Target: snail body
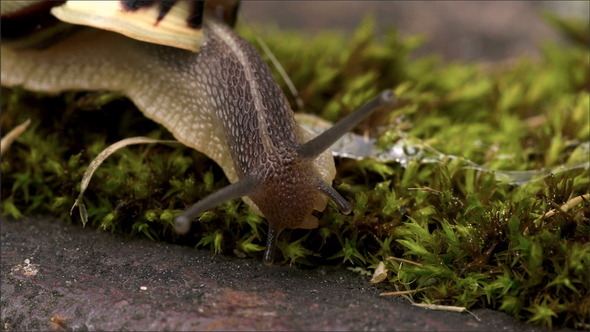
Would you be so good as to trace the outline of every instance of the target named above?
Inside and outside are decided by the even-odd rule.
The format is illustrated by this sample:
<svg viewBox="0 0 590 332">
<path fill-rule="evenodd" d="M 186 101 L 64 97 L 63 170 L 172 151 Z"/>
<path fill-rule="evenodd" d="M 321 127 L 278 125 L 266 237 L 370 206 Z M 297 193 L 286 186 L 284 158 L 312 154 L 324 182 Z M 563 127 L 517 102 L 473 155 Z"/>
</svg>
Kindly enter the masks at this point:
<svg viewBox="0 0 590 332">
<path fill-rule="evenodd" d="M 328 196 L 347 214 L 351 206 L 330 185 L 335 173 L 333 159 L 327 149 L 332 143 L 380 105 L 393 103 L 393 95 L 387 91 L 316 138 L 297 125 L 287 100 L 264 62 L 254 47 L 235 33 L 215 8 L 207 9 L 190 3 L 191 8 L 202 8 L 202 18 L 195 27 L 198 31 L 187 39 L 192 46 L 183 48 L 140 41 L 115 32 L 93 28 L 75 32 L 50 45 L 32 49 L 14 48 L 2 45 L 2 85 L 21 86 L 30 90 L 56 93 L 66 90 L 107 90 L 118 91 L 129 97 L 146 116 L 166 127 L 178 141 L 205 154 L 219 164 L 232 184 L 200 201 L 175 219 L 175 229 L 180 233 L 188 232 L 192 221 L 201 213 L 226 201 L 246 196 L 245 201 L 269 222 L 268 240 L 264 258 L 265 264 L 272 264 L 276 238 L 285 228 L 316 228 L 319 222 L 312 215 L 313 209 L 324 210 Z M 155 12 L 159 20 L 172 13 L 166 2 L 153 2 L 153 6 L 161 6 Z M 133 2 L 122 1 L 118 11 L 134 11 Z M 103 15 L 107 21 L 112 14 L 95 10 L 90 15 Z M 67 4 L 51 9 L 54 14 L 63 10 Z M 99 27 L 95 22 L 87 25 Z"/>
</svg>

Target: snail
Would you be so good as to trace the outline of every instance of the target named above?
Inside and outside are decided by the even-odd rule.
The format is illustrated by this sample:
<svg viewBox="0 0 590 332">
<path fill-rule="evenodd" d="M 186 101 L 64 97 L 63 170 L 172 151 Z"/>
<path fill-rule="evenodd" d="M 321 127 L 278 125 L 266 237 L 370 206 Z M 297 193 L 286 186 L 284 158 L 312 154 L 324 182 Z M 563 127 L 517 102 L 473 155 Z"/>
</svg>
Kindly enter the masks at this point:
<svg viewBox="0 0 590 332">
<path fill-rule="evenodd" d="M 221 166 L 231 184 L 201 200 L 174 219 L 174 229 L 181 234 L 188 232 L 192 222 L 203 212 L 227 201 L 241 197 L 257 213 L 265 217 L 269 224 L 267 245 L 262 262 L 272 265 L 277 237 L 285 229 L 301 228 L 310 229 L 318 227 L 318 219 L 311 214 L 315 210 L 324 211 L 329 197 L 342 213 L 351 213 L 351 206 L 331 185 L 335 172 L 334 162 L 329 150 L 330 145 L 376 109 L 394 103 L 395 98 L 391 90 L 387 90 L 315 138 L 296 123 L 289 103 L 256 49 L 231 29 L 238 6 L 236 2 L 139 1 L 125 0 L 120 1 L 50 1 L 20 2 L 2 1 L 2 38 L 1 57 L 2 85 L 19 86 L 36 91 L 56 93 L 66 90 L 110 90 L 120 92 L 132 100 L 140 111 L 169 130 L 178 141 L 205 154 Z"/>
</svg>

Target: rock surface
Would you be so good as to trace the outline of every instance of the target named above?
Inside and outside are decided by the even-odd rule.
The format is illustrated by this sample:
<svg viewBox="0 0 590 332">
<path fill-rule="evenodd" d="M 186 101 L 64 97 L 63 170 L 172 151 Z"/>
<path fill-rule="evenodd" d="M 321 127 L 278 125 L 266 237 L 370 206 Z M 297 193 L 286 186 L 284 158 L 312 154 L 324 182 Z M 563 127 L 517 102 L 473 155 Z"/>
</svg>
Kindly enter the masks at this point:
<svg viewBox="0 0 590 332">
<path fill-rule="evenodd" d="M 524 325 L 501 313 L 485 309 L 473 311 L 480 321 L 468 314 L 424 310 L 413 306 L 401 297 L 379 297 L 380 289 L 368 283 L 368 278 L 341 268 L 332 267 L 304 270 L 288 266 L 264 266 L 260 261 L 227 257 L 187 247 L 135 238 L 125 238 L 48 219 L 26 219 L 17 221 L 2 219 L 0 223 L 1 255 L 1 327 L 6 330 L 301 330 L 469 330 L 534 330 L 532 326 Z"/>
</svg>

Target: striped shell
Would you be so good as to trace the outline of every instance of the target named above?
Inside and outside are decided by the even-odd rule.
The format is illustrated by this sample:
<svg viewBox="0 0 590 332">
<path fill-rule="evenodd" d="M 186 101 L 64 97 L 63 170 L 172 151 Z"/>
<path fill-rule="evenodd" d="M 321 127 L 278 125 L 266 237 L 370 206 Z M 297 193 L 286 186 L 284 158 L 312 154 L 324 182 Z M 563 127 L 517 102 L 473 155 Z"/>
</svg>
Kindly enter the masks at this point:
<svg viewBox="0 0 590 332">
<path fill-rule="evenodd" d="M 87 26 L 116 32 L 131 38 L 150 43 L 174 47 L 198 52 L 203 41 L 202 27 L 204 11 L 210 11 L 230 25 L 235 23 L 239 3 L 235 1 L 186 1 L 140 0 L 102 1 L 0 1 L 2 17 L 2 42 L 17 41 L 16 46 L 24 48 L 44 46 L 60 37 L 67 37 L 72 30 L 80 29 L 78 26 Z"/>
</svg>

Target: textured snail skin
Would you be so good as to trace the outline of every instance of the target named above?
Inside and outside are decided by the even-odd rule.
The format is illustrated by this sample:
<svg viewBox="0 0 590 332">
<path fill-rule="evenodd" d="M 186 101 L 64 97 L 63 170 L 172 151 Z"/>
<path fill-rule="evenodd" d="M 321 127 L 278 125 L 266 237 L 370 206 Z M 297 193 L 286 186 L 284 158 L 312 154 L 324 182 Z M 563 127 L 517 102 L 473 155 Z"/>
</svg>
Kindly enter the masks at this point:
<svg viewBox="0 0 590 332">
<path fill-rule="evenodd" d="M 114 33 L 93 29 L 86 29 L 44 50 L 15 51 L 3 46 L 1 56 L 2 84 L 8 86 L 22 86 L 33 91 L 56 92 L 67 90 L 92 90 L 103 89 L 121 92 L 130 98 L 146 116 L 163 125 L 181 142 L 204 153 L 220 165 L 232 183 L 248 174 L 258 179 L 249 196 L 255 203 L 254 209 L 265 216 L 277 236 L 284 228 L 315 227 L 318 222 L 310 218 L 313 208 L 323 211 L 328 199 L 318 191 L 318 179 L 330 184 L 335 174 L 333 159 L 328 151 L 315 160 L 295 156 L 294 149 L 312 136 L 295 124 L 292 112 L 285 97 L 255 49 L 223 23 L 212 18 L 205 20 L 205 41 L 199 53 L 139 42 Z"/>
<path fill-rule="evenodd" d="M 199 53 L 137 41 L 112 32 L 88 28 L 42 50 L 13 50 L 2 44 L 1 80 L 5 86 L 21 86 L 30 90 L 56 93 L 66 90 L 108 90 L 117 91 L 129 97 L 146 116 L 163 125 L 181 142 L 207 155 L 220 165 L 232 184 L 205 198 L 174 220 L 177 233 L 187 233 L 191 223 L 199 214 L 228 200 L 241 197 L 258 213 L 266 217 L 269 223 L 268 239 L 264 259 L 265 264 L 272 264 L 276 239 L 285 228 L 316 228 L 319 222 L 312 214 L 313 210 L 324 210 L 329 196 L 342 212 L 350 213 L 350 204 L 329 185 L 335 174 L 334 162 L 329 151 L 325 151 L 335 140 L 379 106 L 393 103 L 394 98 L 390 90 L 385 92 L 316 138 L 297 125 L 287 100 L 257 51 L 224 23 L 206 15 L 203 24 L 204 39 Z"/>
</svg>

